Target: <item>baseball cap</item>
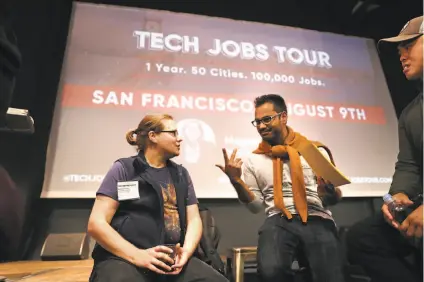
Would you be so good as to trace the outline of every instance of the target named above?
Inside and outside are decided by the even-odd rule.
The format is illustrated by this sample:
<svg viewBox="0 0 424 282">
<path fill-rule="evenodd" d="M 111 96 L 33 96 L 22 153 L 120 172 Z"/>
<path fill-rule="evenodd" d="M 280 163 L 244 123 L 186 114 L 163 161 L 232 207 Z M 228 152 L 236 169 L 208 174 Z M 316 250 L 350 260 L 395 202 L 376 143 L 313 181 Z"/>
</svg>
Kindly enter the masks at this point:
<svg viewBox="0 0 424 282">
<path fill-rule="evenodd" d="M 382 44 L 387 43 L 398 43 L 410 40 L 412 40 L 419 37 L 419 36 L 423 35 L 423 16 L 421 16 L 412 19 L 405 24 L 401 30 L 398 36 L 387 38 L 386 38 L 379 40 L 378 44 L 378 48 L 380 49 Z"/>
</svg>

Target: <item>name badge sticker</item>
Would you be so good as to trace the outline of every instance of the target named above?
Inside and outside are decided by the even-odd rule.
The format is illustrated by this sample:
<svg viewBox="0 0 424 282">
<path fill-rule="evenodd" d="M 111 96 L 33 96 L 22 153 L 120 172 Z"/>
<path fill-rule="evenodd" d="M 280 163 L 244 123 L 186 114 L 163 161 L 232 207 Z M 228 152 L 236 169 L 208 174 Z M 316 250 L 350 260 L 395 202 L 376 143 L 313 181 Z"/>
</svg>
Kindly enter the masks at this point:
<svg viewBox="0 0 424 282">
<path fill-rule="evenodd" d="M 138 181 L 127 181 L 123 182 L 117 182 L 118 200 L 120 201 L 138 199 L 140 198 L 139 193 L 139 188 Z"/>
</svg>

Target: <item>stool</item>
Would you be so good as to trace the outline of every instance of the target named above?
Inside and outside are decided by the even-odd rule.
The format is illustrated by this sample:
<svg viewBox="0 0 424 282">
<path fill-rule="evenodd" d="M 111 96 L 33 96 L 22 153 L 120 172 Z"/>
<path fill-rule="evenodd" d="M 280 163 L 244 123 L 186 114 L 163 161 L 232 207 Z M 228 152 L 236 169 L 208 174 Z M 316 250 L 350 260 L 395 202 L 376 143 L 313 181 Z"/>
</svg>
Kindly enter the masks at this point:
<svg viewBox="0 0 424 282">
<path fill-rule="evenodd" d="M 251 247 L 238 247 L 230 248 L 227 253 L 227 261 L 226 265 L 227 269 L 226 272 L 228 277 L 232 276 L 234 282 L 244 282 L 245 268 L 257 268 L 257 247 L 249 246 Z M 301 278 L 305 276 L 308 277 L 308 269 L 300 264 L 296 259 L 293 263 L 292 268 L 296 275 L 296 277 Z"/>
<path fill-rule="evenodd" d="M 252 262 L 256 263 L 257 247 L 237 247 L 228 249 L 227 258 L 227 275 L 232 275 L 234 282 L 244 282 L 244 271 L 246 262 Z"/>
</svg>

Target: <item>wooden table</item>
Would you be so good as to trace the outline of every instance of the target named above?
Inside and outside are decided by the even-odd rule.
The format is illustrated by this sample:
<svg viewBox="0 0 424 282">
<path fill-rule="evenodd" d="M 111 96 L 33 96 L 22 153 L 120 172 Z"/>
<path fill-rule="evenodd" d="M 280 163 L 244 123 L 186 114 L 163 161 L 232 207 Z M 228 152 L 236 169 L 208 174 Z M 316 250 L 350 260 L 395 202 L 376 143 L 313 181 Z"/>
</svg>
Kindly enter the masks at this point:
<svg viewBox="0 0 424 282">
<path fill-rule="evenodd" d="M 4 276 L 8 279 L 14 281 L 20 281 L 31 282 L 36 281 L 51 282 L 55 281 L 60 282 L 87 282 L 91 272 L 93 264 L 93 259 L 88 260 L 68 261 L 24 261 L 4 263 L 0 264 L 0 276 Z"/>
</svg>

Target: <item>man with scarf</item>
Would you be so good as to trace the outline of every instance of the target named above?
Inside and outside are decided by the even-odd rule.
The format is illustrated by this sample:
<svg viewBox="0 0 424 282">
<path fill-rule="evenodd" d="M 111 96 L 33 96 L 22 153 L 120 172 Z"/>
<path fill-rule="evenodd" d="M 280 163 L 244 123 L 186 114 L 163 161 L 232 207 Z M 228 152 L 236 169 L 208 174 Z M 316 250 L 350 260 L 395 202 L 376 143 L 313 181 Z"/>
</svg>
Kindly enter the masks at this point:
<svg viewBox="0 0 424 282">
<path fill-rule="evenodd" d="M 257 213 L 265 207 L 267 218 L 259 231 L 257 260 L 258 264 L 258 273 L 262 281 L 266 282 L 283 281 L 294 281 L 295 275 L 292 266 L 293 260 L 306 261 L 308 272 L 311 281 L 318 282 L 344 282 L 342 271 L 342 260 L 340 256 L 336 228 L 331 213 L 324 207 L 323 198 L 334 204 L 341 196 L 340 190 L 315 173 L 319 168 L 334 163 L 330 150 L 321 143 L 311 141 L 287 126 L 288 113 L 286 103 L 281 96 L 274 94 L 266 94 L 255 99 L 255 118 L 252 122 L 263 139 L 257 149 L 252 152 L 244 162 L 236 156 L 237 150 L 234 150 L 229 159 L 225 149 L 223 149 L 225 165 L 217 165 L 229 178 L 236 191 L 241 202 L 245 204 L 250 211 Z M 318 161 L 311 158 L 311 147 L 318 150 L 325 156 Z"/>
<path fill-rule="evenodd" d="M 419 93 L 403 110 L 398 122 L 399 151 L 392 182 L 389 191 L 395 201 L 399 203 L 410 207 L 409 215 L 403 220 L 393 216 L 389 210 L 387 204 L 383 204 L 380 212 L 355 224 L 350 229 L 347 235 L 347 243 L 349 259 L 352 263 L 362 266 L 372 281 L 380 282 L 403 281 L 414 282 L 423 281 L 423 207 L 420 198 L 423 192 L 423 93 L 422 89 L 423 81 L 423 38 L 424 28 L 423 15 L 413 19 L 406 23 L 398 36 L 380 40 L 378 47 L 383 53 L 392 49 L 393 55 L 397 48 L 400 63 L 406 79 L 417 84 Z M 413 253 L 418 260 L 411 264 L 405 258 Z"/>
</svg>

